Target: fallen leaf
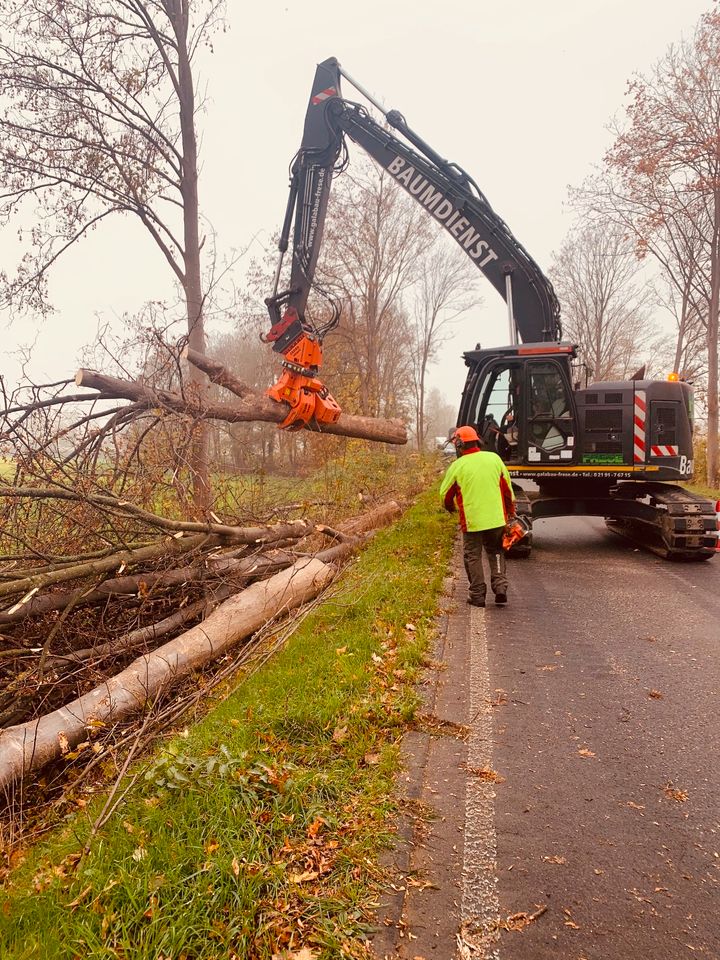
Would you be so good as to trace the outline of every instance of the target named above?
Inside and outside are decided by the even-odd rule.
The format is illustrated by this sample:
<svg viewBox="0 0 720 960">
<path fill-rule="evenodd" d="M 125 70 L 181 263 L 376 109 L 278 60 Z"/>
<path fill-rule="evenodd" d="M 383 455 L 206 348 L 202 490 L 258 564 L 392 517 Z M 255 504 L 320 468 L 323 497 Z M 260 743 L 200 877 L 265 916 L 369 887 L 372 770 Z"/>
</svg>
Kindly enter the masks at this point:
<svg viewBox="0 0 720 960">
<path fill-rule="evenodd" d="M 215 851 L 219 849 L 220 845 L 218 841 L 214 839 L 210 839 L 207 843 L 205 847 L 205 851 L 207 855 L 212 855 Z"/>
<path fill-rule="evenodd" d="M 364 757 L 364 762 L 368 765 L 377 765 L 380 761 L 380 753 L 367 753 Z"/>
<path fill-rule="evenodd" d="M 344 654 L 347 650 L 347 646 L 343 646 L 343 647 L 336 648 L 335 651 L 336 655 L 340 655 Z"/>
<path fill-rule="evenodd" d="M 307 835 L 312 838 L 316 837 L 326 822 L 323 818 L 317 817 L 309 826 L 307 830 Z"/>
<path fill-rule="evenodd" d="M 347 726 L 340 726 L 335 728 L 333 732 L 332 738 L 333 742 L 340 743 L 344 742 L 347 738 L 348 734 L 348 730 Z"/>
<path fill-rule="evenodd" d="M 416 627 L 414 624 L 410 623 L 406 623 L 405 625 L 405 629 L 411 632 L 415 632 L 416 631 Z"/>
<path fill-rule="evenodd" d="M 587 748 L 582 748 L 578 750 L 578 755 L 585 757 L 595 757 L 595 753 Z"/>
<path fill-rule="evenodd" d="M 648 697 L 654 699 L 663 699 L 663 694 L 659 690 L 655 689 L 651 689 L 648 693 Z"/>
<path fill-rule="evenodd" d="M 70 748 L 69 744 L 69 740 L 64 732 L 60 732 L 58 735 L 58 742 L 62 756 L 68 753 Z"/>
<path fill-rule="evenodd" d="M 318 871 L 309 870 L 307 871 L 293 873 L 289 875 L 289 880 L 294 883 L 302 883 L 309 882 L 318 878 L 320 876 Z"/>
<path fill-rule="evenodd" d="M 668 781 L 664 789 L 664 792 L 667 797 L 676 801 L 677 802 L 685 802 L 688 798 L 689 795 L 687 791 L 680 789 L 674 788 L 672 781 Z"/>
<path fill-rule="evenodd" d="M 626 806 L 639 810 L 644 810 L 646 805 L 638 804 L 632 801 L 628 801 Z"/>
<path fill-rule="evenodd" d="M 138 862 L 146 858 L 147 854 L 147 850 L 142 847 L 138 847 L 133 851 L 132 855 L 132 859 L 137 862 Z"/>
<path fill-rule="evenodd" d="M 466 768 L 467 772 L 477 777 L 484 782 L 497 783 L 505 783 L 505 778 L 495 771 L 489 768 L 480 768 L 467 766 Z"/>
<path fill-rule="evenodd" d="M 319 955 L 308 947 L 304 947 L 297 951 L 284 950 L 280 953 L 274 953 L 272 956 L 272 960 L 315 960 Z"/>
<path fill-rule="evenodd" d="M 235 877 L 238 877 L 240 872 L 240 867 L 238 859 L 234 856 L 231 866 L 232 872 Z"/>
<path fill-rule="evenodd" d="M 73 901 L 68 904 L 68 908 L 74 908 L 78 906 L 92 889 L 92 886 L 87 886 Z"/>
<path fill-rule="evenodd" d="M 537 668 L 539 669 L 539 670 L 547 672 L 551 672 L 557 670 L 559 666 L 555 665 L 543 665 Z"/>
<path fill-rule="evenodd" d="M 408 886 L 418 889 L 420 891 L 427 889 L 439 889 L 438 886 L 428 881 L 411 877 L 407 877 L 406 880 Z"/>
<path fill-rule="evenodd" d="M 543 861 L 550 863 L 560 864 L 563 865 L 567 863 L 566 858 L 556 855 L 551 856 L 544 856 Z"/>
</svg>

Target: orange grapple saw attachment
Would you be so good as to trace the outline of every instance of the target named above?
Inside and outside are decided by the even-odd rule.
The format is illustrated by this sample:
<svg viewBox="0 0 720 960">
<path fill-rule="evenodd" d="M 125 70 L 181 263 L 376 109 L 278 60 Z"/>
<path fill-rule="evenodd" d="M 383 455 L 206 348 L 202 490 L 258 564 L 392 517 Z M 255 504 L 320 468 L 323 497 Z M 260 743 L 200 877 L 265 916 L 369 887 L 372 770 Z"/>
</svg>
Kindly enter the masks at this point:
<svg viewBox="0 0 720 960">
<path fill-rule="evenodd" d="M 265 392 L 273 399 L 290 405 L 290 411 L 284 421 L 279 424 L 280 429 L 300 430 L 313 420 L 318 424 L 331 424 L 338 420 L 342 410 L 316 375 L 322 361 L 322 346 L 309 332 L 304 332 L 284 350 L 283 372 L 277 382 Z M 297 313 L 291 308 L 280 323 L 273 327 L 265 339 L 270 341 L 279 339 L 289 326 L 297 322 Z"/>
</svg>

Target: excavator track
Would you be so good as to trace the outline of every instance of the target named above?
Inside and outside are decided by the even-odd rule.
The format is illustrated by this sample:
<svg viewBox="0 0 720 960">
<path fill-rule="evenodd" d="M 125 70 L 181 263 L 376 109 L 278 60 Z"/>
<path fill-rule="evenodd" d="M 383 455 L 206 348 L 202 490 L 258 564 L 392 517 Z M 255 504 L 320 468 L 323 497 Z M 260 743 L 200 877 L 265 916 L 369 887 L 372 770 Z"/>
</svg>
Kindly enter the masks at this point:
<svg viewBox="0 0 720 960">
<path fill-rule="evenodd" d="M 611 531 L 651 551 L 664 559 L 680 561 L 707 560 L 717 555 L 720 544 L 718 537 L 718 518 L 715 501 L 678 486 L 659 483 L 620 484 L 613 498 L 620 507 L 630 508 L 633 502 L 640 515 L 635 515 L 613 516 L 606 516 L 606 524 Z"/>
</svg>

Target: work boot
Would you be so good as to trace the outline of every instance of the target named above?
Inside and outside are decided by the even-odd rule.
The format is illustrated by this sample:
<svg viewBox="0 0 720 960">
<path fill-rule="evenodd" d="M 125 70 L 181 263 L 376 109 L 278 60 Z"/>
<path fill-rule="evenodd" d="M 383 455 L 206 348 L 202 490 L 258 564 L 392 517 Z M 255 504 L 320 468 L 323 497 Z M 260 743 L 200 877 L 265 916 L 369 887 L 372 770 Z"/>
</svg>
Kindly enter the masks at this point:
<svg viewBox="0 0 720 960">
<path fill-rule="evenodd" d="M 484 599 L 480 600 L 477 600 L 469 598 L 467 600 L 467 604 L 472 606 L 484 608 L 486 604 Z"/>
<path fill-rule="evenodd" d="M 505 605 L 507 602 L 507 595 L 504 593 L 497 593 L 495 596 L 495 605 Z"/>
</svg>

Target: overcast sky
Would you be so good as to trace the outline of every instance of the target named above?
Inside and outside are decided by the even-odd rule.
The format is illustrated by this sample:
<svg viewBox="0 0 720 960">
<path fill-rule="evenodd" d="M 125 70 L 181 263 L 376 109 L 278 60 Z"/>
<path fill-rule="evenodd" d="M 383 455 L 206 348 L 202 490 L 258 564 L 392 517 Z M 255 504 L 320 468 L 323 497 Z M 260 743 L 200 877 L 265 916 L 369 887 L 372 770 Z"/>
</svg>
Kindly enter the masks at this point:
<svg viewBox="0 0 720 960">
<path fill-rule="evenodd" d="M 515 0 L 511 3 L 464 0 L 451 2 L 369 0 L 329 3 L 265 0 L 257 5 L 228 0 L 228 31 L 216 38 L 213 55 L 204 61 L 201 82 L 207 93 L 206 113 L 198 120 L 202 133 L 201 207 L 216 231 L 221 251 L 248 248 L 259 252 L 279 226 L 287 200 L 287 165 L 298 147 L 315 63 L 332 55 L 388 108 L 399 108 L 413 128 L 441 154 L 461 165 L 473 176 L 493 206 L 544 269 L 572 222 L 564 209 L 568 185 L 579 185 L 610 144 L 607 121 L 622 110 L 627 83 L 634 72 L 647 70 L 671 43 L 690 35 L 700 15 L 711 7 L 709 0 Z M 128 220 L 104 226 L 70 256 L 55 273 L 50 289 L 58 312 L 38 327 L 29 323 L 4 327 L 0 371 L 12 382 L 18 370 L 13 356 L 19 345 L 34 342 L 31 370 L 35 379 L 72 376 L 82 347 L 93 339 L 98 325 L 137 310 L 145 300 L 170 297 L 169 269 L 138 223 Z M 465 374 L 460 354 L 480 341 L 486 346 L 508 342 L 505 305 L 487 282 L 483 283 L 484 306 L 460 322 L 431 379 L 455 403 Z M 11 270 L 20 252 L 11 230 L 0 236 L 3 266 Z"/>
</svg>

